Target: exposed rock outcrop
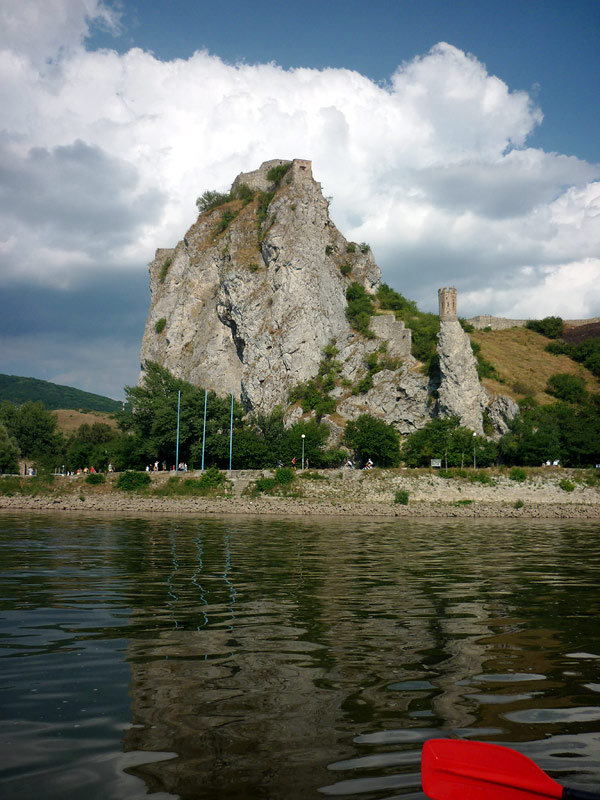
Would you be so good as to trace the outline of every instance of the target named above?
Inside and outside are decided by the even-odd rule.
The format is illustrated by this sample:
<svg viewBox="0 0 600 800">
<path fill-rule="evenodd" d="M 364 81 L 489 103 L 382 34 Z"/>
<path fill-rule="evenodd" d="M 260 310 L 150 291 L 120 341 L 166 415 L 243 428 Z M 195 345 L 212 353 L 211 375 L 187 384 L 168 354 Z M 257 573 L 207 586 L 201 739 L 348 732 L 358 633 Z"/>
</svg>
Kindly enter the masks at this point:
<svg viewBox="0 0 600 800">
<path fill-rule="evenodd" d="M 499 432 L 514 411 L 506 401 L 492 402 L 479 381 L 469 341 L 456 319 L 456 290 L 446 290 L 439 344 L 441 383 L 432 382 L 411 355 L 411 331 L 389 311 L 371 318 L 369 337 L 354 331 L 346 317 L 346 290 L 354 282 L 374 296 L 382 275 L 368 247 L 347 242 L 329 218 L 328 204 L 312 174 L 310 161 L 277 159 L 236 177 L 229 196 L 201 213 L 182 240 L 173 249 L 158 249 L 150 268 L 151 306 L 142 343 L 141 361 L 154 360 L 179 377 L 224 395 L 232 390 L 248 411 L 270 412 L 278 405 L 286 406 L 291 388 L 317 376 L 325 348 L 335 345 L 337 382 L 329 394 L 337 403 L 336 413 L 324 419 L 332 432 L 331 443 L 340 439 L 345 421 L 367 412 L 393 423 L 400 433 L 408 434 L 424 426 L 434 415 L 458 415 L 463 424 L 483 434 L 483 410 L 489 407 L 489 419 Z M 291 424 L 304 414 L 297 404 L 286 408 L 286 424 Z M 368 359 L 386 359 L 369 371 Z"/>
<path fill-rule="evenodd" d="M 438 410 L 441 417 L 458 416 L 462 425 L 468 428 L 483 436 L 483 411 L 489 402 L 489 398 L 485 389 L 481 384 L 478 377 L 476 360 L 473 354 L 469 338 L 460 325 L 458 319 L 441 319 L 438 343 L 440 382 L 438 393 Z"/>
<path fill-rule="evenodd" d="M 262 192 L 245 205 L 242 199 L 203 213 L 174 250 L 159 250 L 150 267 L 152 304 L 142 344 L 141 361 L 156 360 L 178 376 L 221 393 L 232 389 L 248 410 L 271 411 L 276 405 L 285 403 L 289 388 L 316 375 L 323 348 L 334 339 L 343 347 L 357 339 L 345 316 L 345 290 L 352 280 L 360 283 L 372 294 L 380 283 L 380 272 L 369 249 L 351 248 L 328 217 L 328 204 L 311 173 L 310 162 L 295 160 L 278 187 L 267 176 L 271 168 L 287 162 L 266 162 L 259 170 L 237 176 L 233 189 L 243 184 Z M 235 217 L 223 229 L 226 212 Z M 275 192 L 270 202 L 266 190 Z"/>
</svg>

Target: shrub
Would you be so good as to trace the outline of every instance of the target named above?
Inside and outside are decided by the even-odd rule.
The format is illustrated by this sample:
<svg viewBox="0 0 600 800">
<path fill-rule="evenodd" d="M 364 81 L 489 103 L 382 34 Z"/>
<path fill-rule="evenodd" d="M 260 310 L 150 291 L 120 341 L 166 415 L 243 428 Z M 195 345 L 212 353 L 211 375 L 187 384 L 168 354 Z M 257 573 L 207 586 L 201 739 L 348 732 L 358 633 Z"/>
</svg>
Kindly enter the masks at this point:
<svg viewBox="0 0 600 800">
<path fill-rule="evenodd" d="M 595 375 L 600 377 L 600 337 L 590 337 L 577 344 L 572 344 L 560 341 L 555 341 L 549 342 L 545 349 L 550 352 L 556 355 L 564 354 L 576 361 L 582 364 Z"/>
<path fill-rule="evenodd" d="M 150 474 L 145 472 L 140 472 L 128 471 L 120 474 L 116 484 L 117 488 L 126 491 L 135 491 L 142 490 L 148 487 L 151 482 Z"/>
<path fill-rule="evenodd" d="M 166 276 L 171 265 L 173 260 L 171 257 L 167 257 L 163 263 L 159 275 L 159 279 L 160 283 L 164 283 Z"/>
<path fill-rule="evenodd" d="M 291 161 L 283 164 L 273 167 L 267 172 L 267 179 L 274 184 L 279 184 L 283 178 L 289 170 L 291 166 Z"/>
<path fill-rule="evenodd" d="M 360 380 L 357 386 L 357 393 L 363 394 L 369 391 L 373 386 L 373 381 L 372 374 L 368 373 L 365 377 Z"/>
<path fill-rule="evenodd" d="M 301 496 L 301 492 L 294 487 L 295 473 L 291 468 L 281 467 L 276 470 L 274 477 L 271 478 L 267 477 L 257 479 L 251 492 L 254 495 L 261 493 L 272 494 L 279 494 L 285 496 Z"/>
<path fill-rule="evenodd" d="M 563 478 L 560 482 L 560 488 L 567 492 L 572 492 L 575 488 L 575 484 L 566 478 Z"/>
<path fill-rule="evenodd" d="M 397 504 L 408 505 L 409 499 L 409 492 L 403 489 L 399 489 L 395 491 L 394 499 L 394 503 Z"/>
<path fill-rule="evenodd" d="M 158 335 L 159 334 L 164 330 L 166 326 L 166 322 L 167 322 L 165 317 L 162 317 L 156 322 L 155 327 L 155 331 Z"/>
<path fill-rule="evenodd" d="M 164 496 L 195 496 L 199 495 L 203 496 L 214 493 L 216 489 L 222 488 L 226 483 L 226 476 L 216 467 L 211 467 L 199 478 L 189 478 L 181 480 L 179 476 L 174 475 L 169 478 L 166 484 L 156 489 L 154 493 Z"/>
<path fill-rule="evenodd" d="M 105 483 L 105 476 L 100 473 L 91 473 L 87 475 L 85 480 L 87 484 L 97 485 Z"/>
<path fill-rule="evenodd" d="M 527 477 L 527 473 L 523 468 L 519 467 L 513 467 L 509 474 L 509 478 L 514 481 L 521 482 L 525 481 Z"/>
<path fill-rule="evenodd" d="M 515 501 L 514 506 L 515 509 L 519 509 L 524 507 L 524 502 L 520 499 L 519 499 Z"/>
<path fill-rule="evenodd" d="M 295 478 L 295 474 L 294 470 L 288 467 L 281 467 L 276 470 L 275 474 L 274 479 L 277 484 L 284 485 L 291 484 Z"/>
<path fill-rule="evenodd" d="M 254 191 L 245 183 L 241 183 L 237 188 L 235 194 L 237 199 L 241 200 L 246 205 L 251 202 L 254 196 Z"/>
<path fill-rule="evenodd" d="M 13 476 L 2 476 L 0 479 L 0 495 L 11 496 L 16 493 L 22 493 L 22 486 L 20 478 Z"/>
<path fill-rule="evenodd" d="M 498 380 L 499 376 L 494 366 L 481 355 L 481 345 L 475 341 L 471 341 L 471 348 L 477 362 L 477 371 L 479 378 L 489 378 Z"/>
<path fill-rule="evenodd" d="M 256 263 L 254 262 L 249 264 L 249 268 L 251 272 L 255 272 L 258 271 L 259 267 L 260 266 Z"/>
<path fill-rule="evenodd" d="M 231 200 L 231 195 L 222 193 L 212 190 L 207 190 L 195 201 L 199 212 L 202 213 L 206 211 L 217 207 Z"/>
<path fill-rule="evenodd" d="M 348 304 L 346 310 L 346 316 L 351 326 L 357 331 L 368 337 L 372 335 L 369 329 L 370 317 L 376 313 L 371 299 L 362 285 L 356 282 L 352 282 L 346 291 L 346 296 Z"/>
<path fill-rule="evenodd" d="M 216 226 L 215 230 L 216 236 L 224 232 L 232 221 L 237 217 L 236 213 L 231 209 L 227 209 L 223 211 L 223 212 L 219 221 Z"/>
<path fill-rule="evenodd" d="M 547 381 L 546 392 L 566 402 L 577 403 L 583 402 L 587 396 L 587 392 L 584 380 L 582 378 L 566 373 L 558 373 L 550 376 Z"/>
<path fill-rule="evenodd" d="M 206 470 L 200 479 L 202 486 L 209 488 L 219 486 L 226 482 L 226 476 L 216 466 L 212 466 Z"/>
<path fill-rule="evenodd" d="M 269 205 L 274 196 L 275 192 L 260 192 L 258 196 L 257 215 L 258 219 L 261 224 L 267 219 Z"/>
<path fill-rule="evenodd" d="M 561 317 L 549 316 L 539 320 L 531 320 L 527 321 L 526 326 L 527 328 L 535 331 L 549 338 L 556 339 L 562 335 L 563 325 L 563 321 Z"/>
<path fill-rule="evenodd" d="M 332 245 L 327 245 L 325 249 L 325 253 L 328 257 L 329 256 L 333 253 L 334 249 Z"/>
<path fill-rule="evenodd" d="M 365 242 L 363 242 L 359 244 L 359 248 L 362 253 L 364 254 L 368 253 L 370 249 L 370 245 Z"/>
<path fill-rule="evenodd" d="M 476 471 L 469 475 L 469 481 L 473 483 L 477 482 L 478 483 L 489 485 L 494 483 L 490 476 L 487 472 L 483 471 Z"/>
<path fill-rule="evenodd" d="M 346 251 L 347 253 L 354 254 L 356 250 L 356 245 L 354 242 L 350 242 L 347 244 Z"/>
</svg>

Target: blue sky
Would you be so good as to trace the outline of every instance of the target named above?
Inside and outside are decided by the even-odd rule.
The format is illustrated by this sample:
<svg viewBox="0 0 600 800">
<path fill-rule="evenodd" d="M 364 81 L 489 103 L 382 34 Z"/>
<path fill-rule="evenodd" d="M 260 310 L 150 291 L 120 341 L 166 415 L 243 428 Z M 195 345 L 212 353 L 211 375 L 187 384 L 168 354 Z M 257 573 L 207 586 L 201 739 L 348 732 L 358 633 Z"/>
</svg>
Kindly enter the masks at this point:
<svg viewBox="0 0 600 800">
<path fill-rule="evenodd" d="M 117 397 L 137 378 L 139 348 L 149 301 L 147 266 L 157 247 L 174 246 L 195 218 L 194 199 L 207 188 L 227 188 L 238 172 L 254 169 L 266 158 L 308 157 L 331 202 L 332 219 L 349 239 L 369 241 L 387 282 L 427 310 L 435 310 L 437 285 L 457 285 L 461 314 L 492 313 L 515 317 L 560 314 L 566 318 L 600 316 L 600 147 L 599 143 L 600 5 L 599 0 L 392 1 L 207 3 L 190 0 L 4 0 L 0 12 L 0 60 L 3 119 L 0 147 L 0 372 L 38 377 Z"/>
<path fill-rule="evenodd" d="M 226 5 L 190 0 L 146 0 L 123 3 L 122 35 L 97 32 L 88 45 L 111 47 L 123 52 L 134 46 L 151 51 L 162 60 L 190 57 L 197 49 L 205 49 L 229 62 L 263 63 L 273 61 L 283 67 L 344 68 L 358 71 L 376 81 L 386 82 L 401 62 L 427 52 L 435 44 L 443 40 L 473 54 L 513 89 L 527 90 L 543 108 L 544 124 L 535 131 L 528 144 L 600 162 L 600 109 L 597 77 L 600 73 L 600 2 L 596 0 L 393 0 L 369 2 L 353 0 L 310 0 L 300 3 L 231 0 Z"/>
</svg>

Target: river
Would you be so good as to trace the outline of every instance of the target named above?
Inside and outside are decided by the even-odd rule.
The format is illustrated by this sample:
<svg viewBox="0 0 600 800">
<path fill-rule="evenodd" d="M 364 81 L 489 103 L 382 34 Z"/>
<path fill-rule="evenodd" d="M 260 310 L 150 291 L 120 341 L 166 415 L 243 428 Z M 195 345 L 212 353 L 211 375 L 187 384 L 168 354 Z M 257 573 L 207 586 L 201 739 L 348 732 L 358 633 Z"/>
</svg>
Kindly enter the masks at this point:
<svg viewBox="0 0 600 800">
<path fill-rule="evenodd" d="M 490 741 L 516 747 L 565 784 L 591 790 L 600 788 L 600 527 L 597 522 L 563 521 L 268 518 L 102 517 L 22 514 L 0 514 L 0 669 L 0 795 L 6 799 L 135 800 L 142 797 L 211 800 L 315 800 L 328 797 L 387 800 L 420 798 L 419 751 L 426 739 L 439 736 Z"/>
</svg>

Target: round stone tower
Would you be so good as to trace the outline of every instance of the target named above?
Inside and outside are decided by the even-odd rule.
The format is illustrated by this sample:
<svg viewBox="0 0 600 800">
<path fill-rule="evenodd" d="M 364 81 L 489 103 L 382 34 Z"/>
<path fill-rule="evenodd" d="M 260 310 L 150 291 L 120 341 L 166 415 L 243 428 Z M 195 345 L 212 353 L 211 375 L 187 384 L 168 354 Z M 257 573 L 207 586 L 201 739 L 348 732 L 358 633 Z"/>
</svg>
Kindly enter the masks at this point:
<svg viewBox="0 0 600 800">
<path fill-rule="evenodd" d="M 439 308 L 439 314 L 440 320 L 457 319 L 457 290 L 453 287 L 445 287 L 438 290 Z"/>
</svg>

